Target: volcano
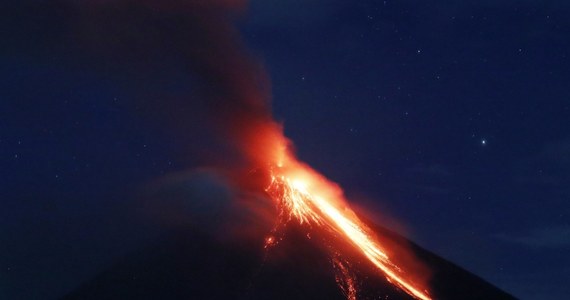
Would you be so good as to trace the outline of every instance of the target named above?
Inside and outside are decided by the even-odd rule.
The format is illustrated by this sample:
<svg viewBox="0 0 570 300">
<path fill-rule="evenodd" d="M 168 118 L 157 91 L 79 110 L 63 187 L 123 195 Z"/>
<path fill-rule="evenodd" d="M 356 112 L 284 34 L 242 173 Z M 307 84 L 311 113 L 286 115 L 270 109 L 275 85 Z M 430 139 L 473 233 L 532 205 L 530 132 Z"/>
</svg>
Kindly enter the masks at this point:
<svg viewBox="0 0 570 300">
<path fill-rule="evenodd" d="M 238 15 L 245 10 L 247 1 L 204 0 L 124 1 L 89 1 L 83 5 L 66 0 L 58 10 L 69 16 L 61 27 L 66 29 L 54 36 L 58 49 L 76 49 L 71 65 L 100 72 L 113 81 L 111 74 L 117 74 L 118 82 L 126 81 L 125 90 L 133 90 L 135 107 L 159 108 L 173 132 L 183 132 L 181 139 L 188 139 L 187 132 L 204 131 L 212 141 L 189 137 L 197 143 L 189 147 L 201 153 L 196 159 L 200 165 L 228 175 L 232 189 L 248 195 L 254 194 L 271 200 L 277 208 L 276 225 L 271 229 L 259 227 L 261 233 L 247 239 L 225 238 L 199 230 L 199 226 L 179 230 L 150 247 L 132 254 L 63 299 L 377 299 L 381 297 L 393 299 L 503 299 L 511 297 L 478 278 L 395 234 L 366 222 L 353 211 L 340 186 L 296 157 L 293 143 L 285 134 L 282 122 L 273 117 L 268 73 L 247 49 L 235 24 Z M 180 101 L 170 99 L 170 72 L 186 74 L 176 79 L 193 88 L 185 89 Z M 196 209 L 197 215 L 205 215 L 204 210 Z M 257 201 L 250 201 L 249 205 L 256 206 Z"/>
<path fill-rule="evenodd" d="M 260 246 L 263 242 L 225 241 L 195 228 L 181 228 L 174 230 L 153 244 L 128 255 L 84 285 L 62 298 L 62 300 L 97 299 L 336 299 L 340 300 L 349 298 L 351 291 L 340 283 L 343 271 L 328 258 L 322 255 L 322 243 L 314 242 L 315 238 L 308 237 L 300 225 L 290 225 L 284 233 L 284 237 L 278 246 L 267 250 Z M 431 270 L 430 292 L 433 299 L 516 299 L 510 295 L 475 275 L 411 242 L 402 236 L 382 227 L 371 225 L 375 232 L 393 247 L 401 246 L 412 250 L 416 257 Z M 379 280 L 376 272 L 360 259 L 355 257 L 350 268 L 358 280 L 353 296 L 357 299 L 414 299 L 386 280 Z"/>
</svg>

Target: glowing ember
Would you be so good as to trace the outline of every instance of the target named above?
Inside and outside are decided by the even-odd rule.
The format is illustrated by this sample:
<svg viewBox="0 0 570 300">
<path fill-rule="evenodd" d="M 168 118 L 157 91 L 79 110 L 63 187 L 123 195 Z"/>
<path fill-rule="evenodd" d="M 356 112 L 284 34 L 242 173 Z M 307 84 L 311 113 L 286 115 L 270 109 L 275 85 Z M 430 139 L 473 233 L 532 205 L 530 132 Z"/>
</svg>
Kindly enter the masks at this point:
<svg viewBox="0 0 570 300">
<path fill-rule="evenodd" d="M 293 159 L 289 159 L 289 163 L 277 163 L 277 167 L 271 168 L 271 183 L 266 190 L 277 202 L 280 208 L 282 218 L 287 222 L 295 218 L 301 225 L 312 226 L 317 226 L 337 233 L 343 241 L 349 243 L 365 256 L 371 264 L 385 275 L 387 280 L 415 298 L 424 300 L 431 299 L 427 292 L 412 282 L 400 268 L 393 263 L 369 228 L 360 221 L 356 215 L 347 205 L 339 188 L 308 167 L 299 163 Z M 356 299 L 356 290 L 354 280 L 345 264 L 336 258 L 332 260 L 341 274 L 343 284 L 340 284 L 348 299 L 352 300 Z M 272 236 L 267 242 L 266 247 L 276 241 Z"/>
<path fill-rule="evenodd" d="M 337 271 L 336 281 L 347 298 L 349 300 L 357 300 L 357 290 L 355 281 L 350 271 L 347 263 L 338 258 L 333 258 L 333 264 Z"/>
</svg>

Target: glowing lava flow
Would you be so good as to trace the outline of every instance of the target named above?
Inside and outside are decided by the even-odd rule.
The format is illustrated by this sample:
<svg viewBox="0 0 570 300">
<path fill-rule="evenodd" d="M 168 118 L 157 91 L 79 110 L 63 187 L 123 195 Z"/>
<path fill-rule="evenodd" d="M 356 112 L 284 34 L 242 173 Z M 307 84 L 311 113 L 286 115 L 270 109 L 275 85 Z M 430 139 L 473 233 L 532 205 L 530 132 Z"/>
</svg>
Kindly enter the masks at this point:
<svg viewBox="0 0 570 300">
<path fill-rule="evenodd" d="M 350 243 L 355 247 L 378 269 L 383 272 L 387 280 L 415 298 L 425 300 L 431 299 L 427 292 L 422 290 L 409 280 L 400 268 L 391 262 L 388 256 L 366 226 L 362 223 L 351 209 L 346 205 L 339 188 L 308 167 L 295 162 L 288 168 L 278 167 L 272 169 L 271 183 L 266 190 L 280 205 L 283 214 L 287 214 L 288 221 L 295 218 L 299 223 L 324 227 L 340 234 L 342 239 Z M 352 295 L 351 299 L 356 297 Z"/>
</svg>

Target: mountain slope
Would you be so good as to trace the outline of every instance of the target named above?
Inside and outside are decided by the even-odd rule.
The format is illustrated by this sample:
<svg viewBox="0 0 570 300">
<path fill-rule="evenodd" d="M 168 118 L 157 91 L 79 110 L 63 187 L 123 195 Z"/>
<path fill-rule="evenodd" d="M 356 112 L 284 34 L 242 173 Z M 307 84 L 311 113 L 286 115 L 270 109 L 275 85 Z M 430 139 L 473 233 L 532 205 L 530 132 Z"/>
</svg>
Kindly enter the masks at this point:
<svg viewBox="0 0 570 300">
<path fill-rule="evenodd" d="M 323 254 L 323 247 L 307 237 L 301 227 L 289 226 L 283 240 L 277 245 L 267 250 L 255 243 L 222 241 L 192 229 L 177 230 L 151 246 L 131 254 L 78 289 L 63 298 L 63 300 L 88 299 L 332 299 L 347 299 L 336 283 L 333 265 L 328 256 Z M 374 228 L 378 233 L 395 245 L 407 244 L 419 259 L 431 270 L 430 293 L 434 299 L 515 299 L 513 297 L 472 274 L 436 255 L 383 228 Z M 358 279 L 358 299 L 412 299 L 402 292 L 376 273 L 370 271 L 356 260 L 352 268 Z"/>
</svg>

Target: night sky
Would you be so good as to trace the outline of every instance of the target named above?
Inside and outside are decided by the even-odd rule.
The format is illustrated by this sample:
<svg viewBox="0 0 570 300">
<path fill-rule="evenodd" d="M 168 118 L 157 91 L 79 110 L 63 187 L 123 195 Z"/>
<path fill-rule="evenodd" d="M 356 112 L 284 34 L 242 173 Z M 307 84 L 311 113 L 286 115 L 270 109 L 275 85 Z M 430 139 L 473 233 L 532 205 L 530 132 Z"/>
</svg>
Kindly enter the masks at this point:
<svg viewBox="0 0 570 300">
<path fill-rule="evenodd" d="M 452 261 L 521 299 L 564 299 L 570 294 L 570 27 L 570 2 L 558 0 L 432 1 L 254 0 L 236 23 L 249 52 L 264 65 L 271 79 L 272 110 L 277 120 L 283 123 L 286 135 L 293 140 L 299 157 L 342 186 L 358 210 L 367 211 L 376 221 L 401 232 L 420 245 Z M 165 176 L 203 166 L 203 156 L 223 151 L 202 118 L 206 111 L 201 105 L 180 106 L 201 84 L 194 74 L 179 66 L 178 57 L 163 49 L 177 48 L 176 42 L 146 52 L 137 50 L 160 39 L 160 30 L 148 25 L 138 33 L 147 43 L 97 49 L 93 43 L 75 41 L 67 36 L 82 21 L 50 1 L 24 1 L 18 4 L 0 4 L 0 238 L 0 299 L 54 299 L 80 285 L 123 255 L 157 238 L 163 230 L 137 213 L 137 199 L 147 186 Z M 172 121 L 166 116 L 174 111 L 182 117 Z M 164 98 L 160 105 L 144 99 Z M 122 25 L 134 32 L 127 17 Z"/>
</svg>

